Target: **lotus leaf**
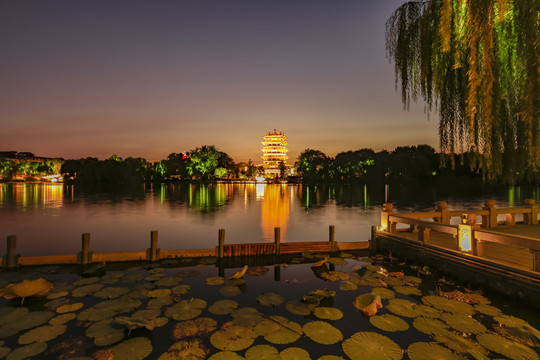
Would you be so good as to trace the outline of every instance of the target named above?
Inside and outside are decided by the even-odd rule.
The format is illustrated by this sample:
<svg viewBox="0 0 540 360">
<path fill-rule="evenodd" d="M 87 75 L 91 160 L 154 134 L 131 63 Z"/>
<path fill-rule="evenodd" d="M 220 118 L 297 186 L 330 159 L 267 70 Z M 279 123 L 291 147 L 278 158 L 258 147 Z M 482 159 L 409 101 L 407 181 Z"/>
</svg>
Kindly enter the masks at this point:
<svg viewBox="0 0 540 360">
<path fill-rule="evenodd" d="M 413 306 L 416 305 L 412 302 L 404 299 L 389 299 L 389 303 L 386 307 L 386 309 L 399 316 L 415 318 L 416 316 Z"/>
<path fill-rule="evenodd" d="M 394 287 L 400 287 L 405 285 L 405 282 L 395 277 L 386 277 L 385 279 L 384 277 L 384 282 L 388 285 Z M 378 273 L 377 275 L 379 275 Z"/>
<path fill-rule="evenodd" d="M 19 344 L 24 345 L 32 343 L 44 343 L 53 339 L 66 332 L 66 325 L 57 325 L 53 326 L 49 325 L 45 325 L 28 331 L 19 337 L 18 342 Z"/>
<path fill-rule="evenodd" d="M 1 296 L 9 300 L 16 298 L 21 298 L 21 305 L 22 305 L 26 297 L 42 295 L 47 294 L 54 285 L 42 278 L 40 278 L 36 280 L 24 280 L 20 283 L 12 283 L 8 285 L 4 288 L 0 290 L 0 296 Z"/>
<path fill-rule="evenodd" d="M 210 277 L 206 279 L 206 284 L 209 285 L 219 285 L 224 284 L 225 281 L 223 277 L 219 276 L 215 277 Z"/>
<path fill-rule="evenodd" d="M 168 308 L 165 312 L 165 316 L 166 316 L 175 320 L 189 320 L 198 317 L 201 313 L 204 308 L 206 308 L 207 304 L 205 300 L 193 298 L 189 300 L 183 300 L 176 304 Z"/>
<path fill-rule="evenodd" d="M 194 336 L 202 337 L 206 337 L 216 329 L 217 325 L 217 321 L 210 318 L 196 318 L 198 319 L 179 322 L 176 326 L 173 333 L 174 338 L 178 340 Z"/>
<path fill-rule="evenodd" d="M 204 257 L 199 259 L 199 263 L 205 265 L 212 265 L 216 263 L 218 259 L 215 257 Z"/>
<path fill-rule="evenodd" d="M 357 332 L 348 339 L 343 342 L 342 346 L 345 353 L 351 360 L 378 360 L 382 359 L 395 360 L 401 359 L 403 355 L 403 351 L 397 344 L 387 337 L 374 332 Z"/>
<path fill-rule="evenodd" d="M 20 347 L 14 350 L 7 355 L 6 360 L 19 360 L 30 359 L 35 356 L 43 352 L 47 347 L 47 343 L 33 343 L 28 345 Z"/>
<path fill-rule="evenodd" d="M 122 326 L 126 328 L 130 332 L 135 329 L 141 328 L 145 328 L 150 331 L 154 330 L 154 325 L 153 321 L 141 318 L 129 317 L 125 317 L 119 316 L 121 317 L 116 317 L 113 321 L 114 323 Z"/>
<path fill-rule="evenodd" d="M 502 311 L 498 308 L 490 305 L 482 304 L 476 304 L 478 305 L 474 305 L 475 310 L 485 315 L 492 316 L 497 316 L 502 314 Z"/>
<path fill-rule="evenodd" d="M 242 278 L 236 278 L 234 279 L 227 279 L 225 282 L 225 286 L 235 286 L 239 287 L 245 284 L 245 280 Z"/>
<path fill-rule="evenodd" d="M 167 287 L 173 287 L 177 285 L 182 282 L 182 279 L 177 277 L 164 277 L 160 279 L 155 281 L 154 283 L 156 286 Z"/>
<path fill-rule="evenodd" d="M 467 354 L 468 350 L 473 350 L 478 353 L 482 354 L 483 356 L 487 355 L 488 351 L 476 342 L 469 340 L 465 337 L 456 334 L 452 332 L 447 331 L 435 335 L 434 339 L 438 342 L 443 344 L 452 350 L 458 353 L 463 354 Z"/>
<path fill-rule="evenodd" d="M 80 303 L 66 304 L 61 306 L 56 309 L 56 312 L 60 314 L 77 311 L 78 310 L 84 306 L 84 304 L 79 302 Z"/>
<path fill-rule="evenodd" d="M 6 357 L 11 351 L 11 349 L 6 347 L 0 347 L 0 359 L 2 359 Z"/>
<path fill-rule="evenodd" d="M 72 290 L 72 296 L 75 297 L 85 297 L 93 294 L 98 291 L 105 286 L 102 284 L 95 283 L 95 284 L 84 285 L 79 287 Z"/>
<path fill-rule="evenodd" d="M 342 281 L 349 280 L 350 276 L 346 273 L 339 271 L 330 271 L 326 272 L 322 272 L 321 277 L 327 280 L 334 281 Z"/>
<path fill-rule="evenodd" d="M 186 359 L 193 360 L 206 359 L 207 355 L 209 351 L 201 342 L 197 340 L 191 341 L 181 341 L 177 342 L 170 347 L 168 351 L 160 356 L 157 360 L 169 360 Z"/>
<path fill-rule="evenodd" d="M 137 299 L 146 299 L 148 296 L 148 291 L 156 287 L 155 286 L 154 284 L 149 282 L 147 282 L 136 285 L 128 295 L 132 298 Z"/>
<path fill-rule="evenodd" d="M 66 323 L 76 318 L 76 314 L 72 313 L 67 313 L 55 317 L 50 320 L 49 323 L 51 325 L 61 325 Z"/>
<path fill-rule="evenodd" d="M 276 348 L 272 346 L 268 345 L 257 345 L 251 347 L 245 352 L 245 356 L 246 360 L 281 360 L 280 354 Z"/>
<path fill-rule="evenodd" d="M 400 331 L 404 331 L 410 328 L 409 327 L 408 323 L 402 319 L 396 316 L 388 314 L 383 315 L 376 315 L 369 318 L 371 324 L 378 328 L 382 330 L 391 332 Z"/>
<path fill-rule="evenodd" d="M 411 284 L 418 285 L 422 283 L 422 281 L 420 278 L 413 276 L 404 276 L 403 279 L 404 282 Z"/>
<path fill-rule="evenodd" d="M 377 265 L 366 265 L 365 268 L 366 269 L 370 271 L 375 272 L 381 271 L 382 267 L 381 267 Z"/>
<path fill-rule="evenodd" d="M 297 347 L 291 347 L 285 349 L 280 352 L 281 359 L 284 360 L 311 360 L 309 353 L 305 350 L 301 348 Z"/>
<path fill-rule="evenodd" d="M 320 357 L 316 360 L 345 360 L 344 358 L 336 355 L 325 355 Z"/>
<path fill-rule="evenodd" d="M 244 357 L 241 356 L 234 352 L 230 351 L 221 351 L 219 352 L 214 354 L 207 360 L 244 360 Z"/>
<path fill-rule="evenodd" d="M 342 258 L 338 257 L 332 257 L 328 259 L 328 262 L 336 266 L 339 266 L 348 265 L 348 262 Z"/>
<path fill-rule="evenodd" d="M 16 311 L 7 316 L 2 318 L 2 324 L 0 327 L 0 338 L 6 338 L 13 335 L 17 334 L 19 332 L 36 327 L 42 325 L 46 323 L 54 316 L 54 312 L 44 311 L 38 311 L 28 312 L 26 308 L 25 311 Z M 4 322 L 8 320 L 10 322 Z M 10 321 L 8 319 L 12 319 Z"/>
<path fill-rule="evenodd" d="M 539 358 L 536 352 L 527 346 L 518 343 L 495 334 L 484 333 L 477 336 L 477 341 L 483 346 L 489 350 L 503 355 L 512 360 L 538 360 Z"/>
<path fill-rule="evenodd" d="M 371 292 L 372 293 L 376 295 L 380 296 L 381 299 L 386 299 L 384 300 L 392 299 L 395 297 L 395 293 L 391 290 L 385 288 L 379 287 L 377 288 L 373 288 Z"/>
<path fill-rule="evenodd" d="M 340 319 L 344 316 L 343 315 L 342 311 L 336 308 L 328 307 L 318 307 L 314 309 L 314 314 L 317 318 L 327 320 L 336 320 Z"/>
<path fill-rule="evenodd" d="M 144 280 L 144 275 L 142 274 L 136 273 L 138 274 L 133 274 L 127 275 L 122 279 L 123 283 L 133 283 L 138 282 Z"/>
<path fill-rule="evenodd" d="M 422 302 L 427 305 L 430 305 L 440 310 L 457 314 L 461 314 L 467 316 L 472 315 L 476 312 L 474 308 L 470 305 L 465 303 L 450 299 L 438 296 L 432 295 L 428 295 L 423 297 L 422 298 Z"/>
<path fill-rule="evenodd" d="M 358 310 L 367 316 L 372 316 L 376 314 L 378 310 L 378 308 L 382 308 L 382 304 L 380 296 L 370 293 L 366 293 L 368 294 L 363 294 L 357 297 L 354 304 L 357 310 Z"/>
<path fill-rule="evenodd" d="M 372 286 L 374 287 L 381 286 L 381 280 L 379 279 L 367 276 L 362 276 L 364 277 L 351 277 L 350 280 L 351 281 L 356 284 L 362 286 Z"/>
<path fill-rule="evenodd" d="M 395 286 L 394 289 L 395 291 L 404 295 L 414 295 L 421 296 L 422 294 L 422 292 L 418 289 L 414 287 L 408 286 Z"/>
<path fill-rule="evenodd" d="M 159 273 L 157 274 L 153 274 L 145 277 L 144 279 L 147 281 L 154 282 L 162 279 L 165 275 L 163 273 Z"/>
<path fill-rule="evenodd" d="M 172 293 L 175 294 L 180 295 L 188 293 L 191 287 L 190 285 L 177 285 L 179 286 L 176 286 L 172 289 Z"/>
<path fill-rule="evenodd" d="M 66 297 L 63 297 L 49 301 L 48 302 L 44 304 L 44 308 L 51 311 L 56 311 L 56 309 L 60 306 L 68 304 L 71 304 L 72 300 Z"/>
<path fill-rule="evenodd" d="M 247 275 L 254 276 L 260 276 L 265 274 L 270 270 L 266 267 L 262 266 L 258 266 L 254 267 L 249 267 L 247 271 Z"/>
<path fill-rule="evenodd" d="M 413 323 L 413 327 L 422 332 L 429 335 L 439 334 L 447 332 L 448 328 L 446 324 L 436 319 L 428 318 L 421 318 L 414 319 Z"/>
<path fill-rule="evenodd" d="M 55 292 L 48 295 L 47 298 L 47 299 L 52 300 L 67 296 L 69 293 L 69 291 L 58 291 L 60 292 Z"/>
<path fill-rule="evenodd" d="M 166 325 L 169 321 L 169 319 L 165 317 L 158 317 L 154 319 L 153 318 L 154 326 L 157 327 L 161 327 Z"/>
<path fill-rule="evenodd" d="M 161 315 L 161 313 L 160 309 L 152 308 L 151 309 L 139 310 L 132 314 L 131 316 L 132 318 L 143 319 L 151 320 L 154 319 L 160 315 Z"/>
<path fill-rule="evenodd" d="M 147 303 L 147 307 L 149 308 L 156 309 L 160 309 L 164 306 L 167 306 L 173 303 L 174 299 L 170 296 L 165 296 L 167 297 L 163 297 L 155 298 L 151 300 Z"/>
<path fill-rule="evenodd" d="M 427 305 L 426 305 L 419 304 L 414 306 L 414 311 L 417 316 L 419 316 L 429 318 L 439 318 L 441 314 L 439 310 Z"/>
<path fill-rule="evenodd" d="M 304 315 L 302 316 L 308 315 L 315 309 L 317 305 L 296 300 L 297 301 L 291 301 L 286 303 L 285 308 L 290 312 L 293 314 L 298 315 Z"/>
<path fill-rule="evenodd" d="M 485 326 L 474 319 L 470 317 L 458 314 L 448 313 L 443 313 L 440 318 L 447 323 L 451 327 L 460 332 L 478 334 L 488 331 Z"/>
<path fill-rule="evenodd" d="M 152 298 L 156 298 L 169 297 L 171 293 L 171 290 L 169 289 L 154 289 L 156 290 L 152 290 L 148 291 L 148 297 Z"/>
<path fill-rule="evenodd" d="M 254 329 L 258 336 L 263 336 L 269 342 L 275 344 L 289 344 L 299 339 L 303 333 L 302 332 L 302 328 L 298 323 L 290 321 L 284 317 L 280 316 L 272 316 L 269 318 L 265 319 L 257 324 Z"/>
<path fill-rule="evenodd" d="M 257 337 L 256 333 L 248 327 L 240 326 L 228 323 L 219 330 L 213 333 L 210 339 L 212 345 L 220 350 L 233 351 L 238 351 L 243 350 L 251 346 Z"/>
<path fill-rule="evenodd" d="M 284 298 L 279 294 L 271 292 L 268 292 L 257 296 L 256 300 L 262 305 L 268 307 L 274 307 L 279 305 L 283 303 L 284 302 Z"/>
<path fill-rule="evenodd" d="M 233 296 L 239 295 L 242 291 L 236 286 L 227 286 L 229 285 L 221 287 L 219 291 L 222 296 L 232 297 Z"/>
<path fill-rule="evenodd" d="M 493 319 L 502 325 L 512 327 L 532 327 L 528 322 L 519 318 L 509 315 L 501 315 L 499 316 L 495 316 Z"/>
<path fill-rule="evenodd" d="M 90 308 L 84 310 L 79 313 L 77 317 L 80 321 L 98 321 L 106 319 L 111 318 L 119 314 L 132 311 L 140 307 L 141 303 L 139 300 L 133 299 L 129 297 L 123 297 L 118 299 L 110 300 L 103 301 L 94 305 Z"/>
<path fill-rule="evenodd" d="M 357 289 L 358 285 L 350 281 L 345 281 L 341 283 L 339 289 L 345 291 L 352 291 Z"/>
<path fill-rule="evenodd" d="M 463 358 L 455 354 L 451 351 L 439 345 L 431 343 L 421 342 L 417 342 L 410 345 L 407 350 L 410 360 L 430 360 L 434 359 L 443 360 L 463 360 Z"/>
<path fill-rule="evenodd" d="M 241 326 L 254 326 L 263 320 L 263 316 L 254 308 L 250 307 L 245 307 L 234 310 L 231 314 L 233 318 L 233 324 Z"/>
<path fill-rule="evenodd" d="M 94 277 L 89 277 L 80 279 L 73 282 L 73 285 L 78 286 L 87 285 L 97 283 L 100 279 L 100 278 L 96 276 Z"/>
<path fill-rule="evenodd" d="M 124 336 L 124 327 L 120 325 L 114 323 L 110 320 L 102 320 L 93 324 L 87 328 L 86 333 L 87 336 L 93 339 L 96 346 L 107 346 L 117 342 L 121 340 Z"/>
<path fill-rule="evenodd" d="M 238 304 L 236 301 L 227 299 L 222 299 L 224 300 L 219 300 L 215 302 L 215 303 L 208 307 L 208 311 L 213 314 L 216 315 L 225 315 L 230 313 L 236 309 L 238 308 Z"/>
<path fill-rule="evenodd" d="M 165 268 L 158 265 L 158 267 L 153 267 L 155 268 L 148 269 L 148 273 L 153 274 L 162 274 L 165 270 Z M 156 263 L 155 265 L 157 265 Z M 149 267 L 148 265 L 147 267 Z"/>
<path fill-rule="evenodd" d="M 238 279 L 242 278 L 247 271 L 248 267 L 248 265 L 245 265 L 241 271 L 235 273 L 233 276 L 229 277 L 229 279 Z"/>
<path fill-rule="evenodd" d="M 317 298 L 318 299 L 317 302 L 325 298 L 330 298 L 335 296 L 336 292 L 332 290 L 326 289 L 319 289 L 312 291 L 308 294 L 311 296 L 313 296 Z"/>
<path fill-rule="evenodd" d="M 341 331 L 330 324 L 326 322 L 322 321 L 312 321 L 307 323 L 303 325 L 303 330 L 310 339 L 318 343 L 326 345 L 334 344 L 342 340 L 343 338 Z"/>
<path fill-rule="evenodd" d="M 127 340 L 115 346 L 112 351 L 115 360 L 141 360 L 147 357 L 152 351 L 152 345 L 150 340 L 146 338 L 140 337 L 135 337 Z"/>
</svg>

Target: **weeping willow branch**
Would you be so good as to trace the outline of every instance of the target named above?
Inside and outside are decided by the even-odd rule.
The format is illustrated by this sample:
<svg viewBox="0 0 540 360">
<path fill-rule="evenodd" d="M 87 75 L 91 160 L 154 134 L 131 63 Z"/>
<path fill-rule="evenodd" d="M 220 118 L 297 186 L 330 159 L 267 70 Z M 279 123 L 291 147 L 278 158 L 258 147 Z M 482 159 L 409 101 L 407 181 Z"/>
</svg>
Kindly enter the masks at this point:
<svg viewBox="0 0 540 360">
<path fill-rule="evenodd" d="M 404 107 L 408 110 L 411 100 L 416 101 L 421 97 L 425 103 L 428 114 L 437 109 L 439 120 L 439 134 L 441 151 L 452 154 L 458 149 L 472 151 L 478 160 L 472 163 L 481 170 L 486 180 L 502 179 L 510 183 L 526 181 L 540 182 L 540 0 L 428 0 L 424 1 L 409 1 L 396 10 L 388 20 L 386 26 L 386 45 L 388 57 L 394 62 L 396 78 L 396 88 L 400 88 Z"/>
</svg>

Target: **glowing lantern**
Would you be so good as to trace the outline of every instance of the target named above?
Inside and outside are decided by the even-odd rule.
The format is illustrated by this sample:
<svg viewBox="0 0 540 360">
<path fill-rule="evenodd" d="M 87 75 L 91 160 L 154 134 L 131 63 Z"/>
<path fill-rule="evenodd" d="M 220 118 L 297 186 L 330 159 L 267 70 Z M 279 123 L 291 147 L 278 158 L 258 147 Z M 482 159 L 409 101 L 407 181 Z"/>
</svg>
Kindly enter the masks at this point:
<svg viewBox="0 0 540 360">
<path fill-rule="evenodd" d="M 472 251 L 472 230 L 471 226 L 462 224 L 458 225 L 458 238 L 459 248 L 461 251 L 468 252 Z"/>
</svg>

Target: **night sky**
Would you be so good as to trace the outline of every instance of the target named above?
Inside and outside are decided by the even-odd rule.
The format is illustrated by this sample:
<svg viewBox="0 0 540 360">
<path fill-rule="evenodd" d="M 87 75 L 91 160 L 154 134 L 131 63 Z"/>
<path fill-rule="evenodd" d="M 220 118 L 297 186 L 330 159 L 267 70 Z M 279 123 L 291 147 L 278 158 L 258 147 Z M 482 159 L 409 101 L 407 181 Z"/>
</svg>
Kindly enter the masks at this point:
<svg viewBox="0 0 540 360">
<path fill-rule="evenodd" d="M 290 164 L 305 148 L 318 149 L 333 157 L 339 152 L 367 147 L 379 150 L 404 145 L 428 144 L 437 148 L 437 118 L 427 120 L 422 103 L 411 105 L 410 111 L 403 110 L 400 93 L 395 91 L 393 65 L 386 58 L 384 38 L 386 20 L 405 0 L 167 0 L 145 1 L 1 0 L 0 5 L 0 150 L 30 151 L 40 156 L 75 158 L 91 156 L 106 158 L 112 155 L 141 157 L 154 161 L 166 158 L 169 153 L 186 151 L 202 145 L 214 145 L 237 161 L 261 162 L 262 135 L 275 128 L 288 136 Z"/>
</svg>

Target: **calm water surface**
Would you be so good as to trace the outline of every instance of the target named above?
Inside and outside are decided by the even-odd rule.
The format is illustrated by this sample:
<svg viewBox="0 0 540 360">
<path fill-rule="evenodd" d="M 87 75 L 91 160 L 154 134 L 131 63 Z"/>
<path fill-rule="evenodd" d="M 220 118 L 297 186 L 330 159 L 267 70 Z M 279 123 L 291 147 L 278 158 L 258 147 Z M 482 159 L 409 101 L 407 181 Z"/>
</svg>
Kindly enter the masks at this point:
<svg viewBox="0 0 540 360">
<path fill-rule="evenodd" d="M 369 187 L 364 185 L 327 187 L 321 186 L 245 184 L 175 184 L 147 185 L 135 194 L 84 194 L 71 185 L 53 184 L 0 184 L 0 254 L 5 254 L 5 244 L 7 235 L 17 235 L 17 249 L 20 256 L 71 254 L 80 251 L 81 233 L 91 233 L 91 249 L 96 252 L 142 251 L 149 247 L 150 230 L 159 230 L 158 246 L 162 249 L 207 249 L 217 246 L 218 229 L 226 228 L 226 243 L 273 242 L 274 227 L 281 227 L 281 241 L 323 241 L 328 239 L 328 225 L 336 225 L 336 241 L 367 241 L 370 235 L 370 227 L 379 223 L 382 204 L 386 198 L 395 203 L 398 211 L 422 210 L 433 209 L 436 200 L 447 200 L 450 208 L 479 208 L 486 198 L 495 199 L 498 207 L 520 206 L 526 197 L 534 197 L 538 203 L 539 189 L 506 188 L 488 193 L 475 192 L 458 196 L 431 189 L 392 188 L 385 193 L 385 186 Z"/>
</svg>

